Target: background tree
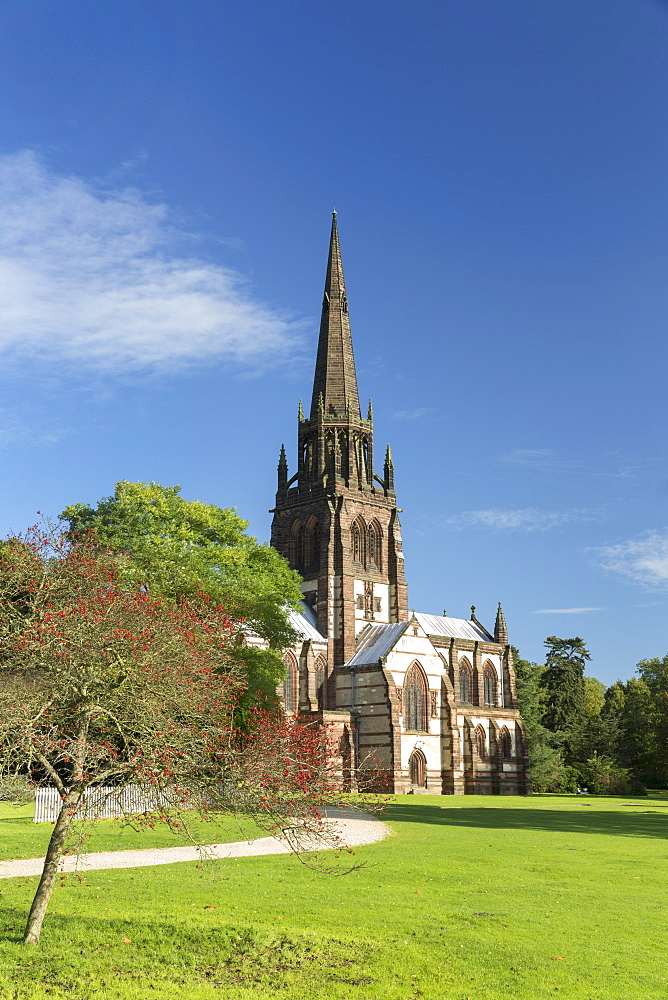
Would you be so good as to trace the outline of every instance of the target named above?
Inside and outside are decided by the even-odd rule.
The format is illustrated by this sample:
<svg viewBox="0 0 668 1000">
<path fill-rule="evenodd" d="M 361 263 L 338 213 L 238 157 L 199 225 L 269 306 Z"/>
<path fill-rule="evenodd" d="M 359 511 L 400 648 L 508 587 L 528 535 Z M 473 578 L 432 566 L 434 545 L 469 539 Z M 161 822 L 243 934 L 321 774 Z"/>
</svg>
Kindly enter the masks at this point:
<svg viewBox="0 0 668 1000">
<path fill-rule="evenodd" d="M 605 704 L 605 685 L 596 678 L 584 676 L 584 696 L 580 713 L 567 731 L 567 747 L 571 764 L 578 766 L 596 755 L 600 756 L 608 753 L 610 741 L 605 720 L 602 715 L 602 710 Z"/>
<path fill-rule="evenodd" d="M 258 650 L 239 644 L 236 655 L 245 665 L 248 681 L 245 703 L 247 708 L 258 691 L 263 699 L 274 700 L 277 685 L 285 673 L 279 652 L 294 642 L 295 635 L 288 622 L 286 609 L 297 607 L 301 599 L 300 578 L 277 551 L 246 534 L 248 524 L 232 509 L 186 500 L 180 496 L 180 487 L 167 487 L 154 483 L 134 483 L 123 481 L 117 484 L 113 496 L 104 498 L 94 507 L 80 503 L 68 506 L 59 517 L 69 524 L 69 538 L 96 538 L 99 545 L 125 555 L 119 569 L 127 581 L 146 588 L 154 596 L 178 597 L 204 591 L 268 643 L 268 650 Z"/>
<path fill-rule="evenodd" d="M 552 791 L 561 790 L 567 777 L 559 738 L 544 726 L 542 720 L 543 712 L 541 678 L 543 667 L 522 658 L 516 647 L 512 647 L 513 659 L 516 677 L 518 704 L 526 735 L 531 779 L 535 791 Z"/>
<path fill-rule="evenodd" d="M 659 725 L 656 697 L 643 677 L 637 678 L 629 678 L 624 687 L 624 701 L 620 723 L 619 760 L 623 767 L 629 768 L 645 785 L 661 788 L 665 781 L 665 774 L 661 765 L 659 748 L 657 744 Z"/>
<path fill-rule="evenodd" d="M 604 703 L 601 709 L 601 719 L 603 735 L 603 752 L 617 761 L 621 759 L 622 722 L 626 697 L 624 684 L 620 681 L 616 681 L 613 685 L 607 688 L 604 695 Z"/>
<path fill-rule="evenodd" d="M 590 659 L 590 655 L 581 637 L 566 639 L 550 636 L 544 641 L 547 648 L 545 668 L 541 676 L 541 686 L 545 695 L 545 705 L 543 719 L 545 725 L 552 733 L 561 733 L 567 742 L 571 733 L 581 722 L 585 704 L 585 690 L 584 671 L 586 661 Z"/>
<path fill-rule="evenodd" d="M 70 545 L 62 538 L 31 532 L 26 538 L 9 540 L 0 547 L 0 770 L 4 775 L 24 773 L 57 787 L 62 801 L 25 931 L 25 943 L 37 943 L 70 826 L 91 787 L 136 783 L 153 790 L 164 818 L 176 829 L 183 829 L 184 810 L 232 807 L 252 814 L 259 823 L 290 831 L 294 844 L 300 836 L 322 834 L 318 808 L 335 790 L 331 753 L 327 753 L 326 734 L 291 723 L 279 714 L 253 713 L 245 735 L 234 730 L 235 705 L 247 682 L 237 658 L 230 655 L 236 623 L 219 604 L 202 594 L 170 601 L 124 581 L 117 559 L 110 559 L 96 546 Z"/>
</svg>

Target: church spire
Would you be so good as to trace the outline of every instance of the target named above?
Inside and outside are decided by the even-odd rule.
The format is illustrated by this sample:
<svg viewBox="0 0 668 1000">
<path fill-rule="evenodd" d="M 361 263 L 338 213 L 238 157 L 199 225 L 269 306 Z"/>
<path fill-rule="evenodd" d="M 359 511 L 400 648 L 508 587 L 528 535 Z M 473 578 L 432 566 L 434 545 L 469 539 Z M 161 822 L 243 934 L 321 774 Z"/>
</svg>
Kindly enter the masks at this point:
<svg viewBox="0 0 668 1000">
<path fill-rule="evenodd" d="M 319 418 L 318 405 L 319 399 L 322 395 L 325 416 L 336 416 L 360 419 L 359 399 L 345 285 L 339 240 L 336 211 L 333 215 L 329 251 L 310 415 L 311 421 Z"/>
</svg>

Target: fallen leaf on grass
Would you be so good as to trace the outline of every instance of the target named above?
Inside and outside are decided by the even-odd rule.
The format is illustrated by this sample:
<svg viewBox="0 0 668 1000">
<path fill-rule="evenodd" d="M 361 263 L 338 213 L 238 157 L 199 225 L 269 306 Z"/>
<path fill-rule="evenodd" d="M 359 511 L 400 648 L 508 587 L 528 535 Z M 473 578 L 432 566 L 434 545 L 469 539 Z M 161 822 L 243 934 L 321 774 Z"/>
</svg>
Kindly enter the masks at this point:
<svg viewBox="0 0 668 1000">
<path fill-rule="evenodd" d="M 553 956 L 553 960 L 564 960 L 564 956 Z"/>
<path fill-rule="evenodd" d="M 217 907 L 210 905 L 208 905 L 203 908 L 206 910 L 213 910 Z"/>
<path fill-rule="evenodd" d="M 132 943 L 132 939 L 131 939 L 126 936 L 125 935 L 122 939 L 122 941 L 124 944 L 128 944 Z"/>
</svg>

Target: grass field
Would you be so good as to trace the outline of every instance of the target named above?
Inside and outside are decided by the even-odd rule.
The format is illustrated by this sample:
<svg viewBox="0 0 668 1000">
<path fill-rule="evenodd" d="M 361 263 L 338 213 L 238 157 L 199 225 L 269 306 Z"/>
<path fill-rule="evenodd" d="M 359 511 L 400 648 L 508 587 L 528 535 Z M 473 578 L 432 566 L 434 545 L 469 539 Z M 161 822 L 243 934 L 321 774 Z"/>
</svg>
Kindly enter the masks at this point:
<svg viewBox="0 0 668 1000">
<path fill-rule="evenodd" d="M 385 814 L 393 835 L 379 844 L 358 848 L 354 860 L 364 867 L 347 875 L 333 876 L 311 871 L 289 856 L 266 856 L 216 862 L 200 870 L 193 864 L 94 873 L 56 889 L 38 949 L 25 948 L 18 943 L 35 882 L 22 878 L 1 882 L 0 1000 L 103 1000 L 249 998 L 394 1000 L 398 998 L 437 1000 L 537 1000 L 549 996 L 595 1000 L 664 1000 L 668 993 L 667 882 L 668 878 L 668 800 L 656 797 L 622 800 L 548 796 L 519 799 L 479 797 L 448 798 L 421 796 L 398 799 Z M 14 814 L 0 821 L 2 855 L 26 856 L 30 823 Z M 107 825 L 91 849 L 136 846 Z M 153 846 L 147 833 L 140 846 Z"/>
<path fill-rule="evenodd" d="M 54 826 L 49 823 L 33 824 L 34 803 L 18 807 L 5 803 L 0 803 L 0 860 L 32 858 L 44 855 Z M 179 846 L 182 842 L 164 825 L 157 825 L 153 830 L 149 827 L 139 831 L 112 820 L 107 820 L 85 825 L 81 830 L 81 851 L 86 852 L 140 849 Z M 266 831 L 261 830 L 249 819 L 230 816 L 220 823 L 202 822 L 195 817 L 191 825 L 199 843 L 222 843 L 267 836 Z"/>
</svg>

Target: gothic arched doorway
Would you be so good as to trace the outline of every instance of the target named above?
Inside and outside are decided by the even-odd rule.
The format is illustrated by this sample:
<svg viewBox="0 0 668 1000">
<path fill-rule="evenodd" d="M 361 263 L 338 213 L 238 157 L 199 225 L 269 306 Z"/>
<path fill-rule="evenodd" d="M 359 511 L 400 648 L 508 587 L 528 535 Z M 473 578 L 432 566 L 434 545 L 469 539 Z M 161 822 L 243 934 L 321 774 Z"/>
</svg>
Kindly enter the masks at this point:
<svg viewBox="0 0 668 1000">
<path fill-rule="evenodd" d="M 411 786 L 426 788 L 427 768 L 426 759 L 422 751 L 415 749 L 410 756 L 408 764 L 410 781 Z"/>
</svg>

